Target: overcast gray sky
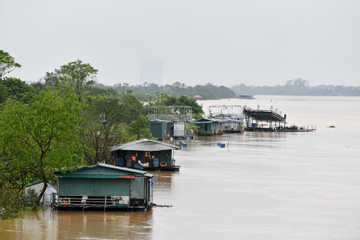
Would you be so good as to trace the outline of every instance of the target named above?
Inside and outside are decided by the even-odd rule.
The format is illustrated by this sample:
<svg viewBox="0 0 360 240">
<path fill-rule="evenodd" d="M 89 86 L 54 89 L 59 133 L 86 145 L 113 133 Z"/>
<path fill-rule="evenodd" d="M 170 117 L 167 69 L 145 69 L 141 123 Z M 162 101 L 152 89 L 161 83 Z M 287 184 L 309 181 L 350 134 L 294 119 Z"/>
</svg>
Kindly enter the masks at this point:
<svg viewBox="0 0 360 240">
<path fill-rule="evenodd" d="M 360 0 L 224 0 L 220 1 L 202 0 L 33 0 L 0 0 L 0 49 L 9 52 L 23 67 L 10 74 L 29 82 L 37 81 L 48 72 L 77 59 L 89 63 L 98 70 L 98 82 L 110 85 L 118 83 L 140 84 L 140 59 L 145 58 L 163 61 L 163 75 L 164 83 L 182 82 L 188 85 L 212 83 L 218 85 L 232 86 L 241 83 L 258 86 L 283 84 L 288 80 L 300 77 L 310 82 L 311 86 L 326 84 L 360 86 Z"/>
</svg>

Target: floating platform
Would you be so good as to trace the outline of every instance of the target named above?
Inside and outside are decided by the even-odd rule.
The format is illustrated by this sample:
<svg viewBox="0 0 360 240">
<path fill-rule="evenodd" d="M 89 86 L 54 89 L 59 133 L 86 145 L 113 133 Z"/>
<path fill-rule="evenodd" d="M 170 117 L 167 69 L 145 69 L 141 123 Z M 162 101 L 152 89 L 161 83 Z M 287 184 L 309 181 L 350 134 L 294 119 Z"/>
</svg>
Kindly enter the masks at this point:
<svg viewBox="0 0 360 240">
<path fill-rule="evenodd" d="M 286 120 L 286 115 L 285 113 L 282 117 L 281 112 L 277 114 L 277 111 L 269 110 L 263 110 L 259 109 L 259 105 L 257 110 L 253 110 L 248 108 L 244 108 L 243 111 L 244 117 L 245 115 L 246 126 L 245 130 L 248 131 L 271 131 L 269 132 L 275 131 L 278 129 L 283 129 L 285 128 Z M 283 123 L 282 125 L 280 124 Z"/>
<path fill-rule="evenodd" d="M 126 199 L 129 203 L 121 203 L 122 199 L 116 196 L 86 196 L 86 198 L 83 196 L 59 196 L 54 202 L 53 207 L 58 210 L 102 210 L 131 211 L 145 211 L 153 205 L 146 205 L 142 199 L 130 199 L 132 200 Z"/>
<path fill-rule="evenodd" d="M 281 128 L 282 129 L 274 128 L 254 128 L 250 127 L 245 129 L 246 131 L 261 132 L 309 132 L 317 130 L 315 129 L 317 128 L 305 129 L 299 129 Z"/>
<path fill-rule="evenodd" d="M 180 166 L 178 165 L 172 165 L 174 166 L 158 167 L 143 167 L 142 170 L 147 171 L 170 171 L 179 172 L 180 170 Z"/>
<path fill-rule="evenodd" d="M 245 131 L 272 132 L 308 132 L 316 130 L 316 125 L 314 128 L 313 126 L 309 127 L 309 126 L 305 127 L 291 126 L 290 127 L 286 126 L 286 114 L 282 115 L 276 111 L 268 110 L 261 110 L 258 105 L 258 110 L 254 110 L 245 108 L 244 107 L 243 112 L 245 116 L 246 126 Z"/>
<path fill-rule="evenodd" d="M 275 112 L 271 110 L 252 110 L 244 108 L 243 112 L 245 116 L 252 118 L 258 121 L 265 121 L 282 122 L 286 122 L 286 114 L 283 116 L 282 116 L 276 112 Z"/>
</svg>

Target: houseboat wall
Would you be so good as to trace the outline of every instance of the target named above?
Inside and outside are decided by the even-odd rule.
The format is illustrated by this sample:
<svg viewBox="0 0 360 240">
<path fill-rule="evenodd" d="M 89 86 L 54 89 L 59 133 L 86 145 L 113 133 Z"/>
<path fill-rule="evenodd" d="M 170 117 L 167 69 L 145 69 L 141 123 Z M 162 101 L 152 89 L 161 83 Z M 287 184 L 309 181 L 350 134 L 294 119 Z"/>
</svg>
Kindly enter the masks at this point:
<svg viewBox="0 0 360 240">
<path fill-rule="evenodd" d="M 201 135 L 217 135 L 221 133 L 220 128 L 220 123 L 218 122 L 212 122 L 208 123 L 194 123 L 199 127 L 198 134 Z"/>
<path fill-rule="evenodd" d="M 236 132 L 244 132 L 244 126 L 243 122 L 236 121 L 232 121 L 230 120 L 224 124 L 224 126 L 223 131 L 227 133 Z"/>
<path fill-rule="evenodd" d="M 112 164 L 119 166 L 144 170 L 150 171 L 154 170 L 171 171 L 178 171 L 180 167 L 175 165 L 175 161 L 173 157 L 174 150 L 181 148 L 172 144 L 146 139 L 142 139 L 136 141 L 125 143 L 118 145 L 110 147 L 110 151 L 113 156 L 113 160 Z"/>
<path fill-rule="evenodd" d="M 173 137 L 177 138 L 180 137 L 185 137 L 185 131 L 186 127 L 185 126 L 185 122 L 175 122 L 173 125 Z"/>
<path fill-rule="evenodd" d="M 90 168 L 83 168 L 73 172 L 61 173 L 57 173 L 58 179 L 58 195 L 56 199 L 54 198 L 54 205 L 60 209 L 77 208 L 124 208 L 141 210 L 145 210 L 152 205 L 152 187 L 153 183 L 152 176 L 142 171 L 137 171 L 141 173 L 134 172 L 137 170 L 122 171 L 111 165 L 106 165 L 111 167 L 106 168 L 102 167 Z"/>
<path fill-rule="evenodd" d="M 173 155 L 172 157 L 173 151 L 171 150 L 167 150 L 150 152 L 136 151 L 121 151 L 119 150 L 114 152 L 114 160 L 116 165 L 120 167 L 133 167 L 140 161 L 142 164 L 149 163 L 149 167 L 159 167 L 161 162 L 166 162 L 166 166 L 170 166 L 174 165 Z M 133 160 L 133 157 L 135 157 L 135 160 Z"/>
<path fill-rule="evenodd" d="M 161 139 L 168 138 L 170 137 L 168 129 L 169 121 L 157 120 L 151 120 L 150 123 L 150 130 L 152 134 L 153 137 Z"/>
<path fill-rule="evenodd" d="M 41 204 L 46 206 L 51 204 L 51 198 L 52 194 L 56 194 L 57 193 L 57 189 L 50 183 L 47 183 L 47 187 L 44 193 L 42 199 L 41 197 L 40 204 Z M 30 192 L 33 191 L 38 196 L 39 196 L 44 186 L 44 182 L 37 182 L 26 186 L 25 189 L 25 201 L 27 201 L 30 197 Z"/>
</svg>

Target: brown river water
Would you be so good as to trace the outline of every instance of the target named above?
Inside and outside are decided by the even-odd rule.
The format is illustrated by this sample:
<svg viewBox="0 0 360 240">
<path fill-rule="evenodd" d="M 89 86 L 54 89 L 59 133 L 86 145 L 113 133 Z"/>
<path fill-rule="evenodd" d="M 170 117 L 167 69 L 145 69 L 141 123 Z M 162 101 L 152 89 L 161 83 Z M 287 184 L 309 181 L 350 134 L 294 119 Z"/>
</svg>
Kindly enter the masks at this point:
<svg viewBox="0 0 360 240">
<path fill-rule="evenodd" d="M 360 98 L 350 97 L 303 97 L 281 96 L 260 96 L 253 100 L 228 99 L 200 102 L 206 110 L 209 105 L 230 104 L 246 105 L 255 108 L 259 105 L 265 109 L 273 105 L 288 115 L 288 123 L 300 125 L 316 125 L 317 130 L 313 132 L 283 133 L 262 133 L 246 132 L 242 134 L 229 134 L 213 137 L 199 137 L 193 140 L 187 140 L 188 147 L 175 152 L 176 164 L 182 165 L 179 173 L 154 172 L 154 203 L 173 207 L 155 207 L 147 212 L 59 211 L 48 209 L 35 212 L 27 211 L 22 218 L 11 220 L 0 220 L 0 239 L 19 239 L 38 240 L 49 239 L 151 239 L 155 240 L 170 239 L 277 239 L 340 239 L 360 239 Z M 226 144 L 225 148 L 217 147 L 218 141 Z M 327 128 L 332 124 L 336 128 Z"/>
</svg>

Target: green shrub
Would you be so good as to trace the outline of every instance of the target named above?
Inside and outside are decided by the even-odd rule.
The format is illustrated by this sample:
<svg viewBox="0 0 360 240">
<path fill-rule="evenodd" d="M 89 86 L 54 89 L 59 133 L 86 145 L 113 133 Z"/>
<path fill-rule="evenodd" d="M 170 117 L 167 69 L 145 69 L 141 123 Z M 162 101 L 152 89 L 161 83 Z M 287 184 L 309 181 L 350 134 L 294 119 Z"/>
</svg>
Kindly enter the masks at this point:
<svg viewBox="0 0 360 240">
<path fill-rule="evenodd" d="M 22 213 L 23 208 L 24 210 L 23 197 L 21 193 L 21 190 L 17 189 L 9 188 L 10 184 L 4 184 L 0 190 L 1 193 L 0 198 L 0 209 L 3 208 L 0 211 L 1 216 L 2 214 L 2 219 L 10 219 L 19 217 L 23 214 Z"/>
</svg>

